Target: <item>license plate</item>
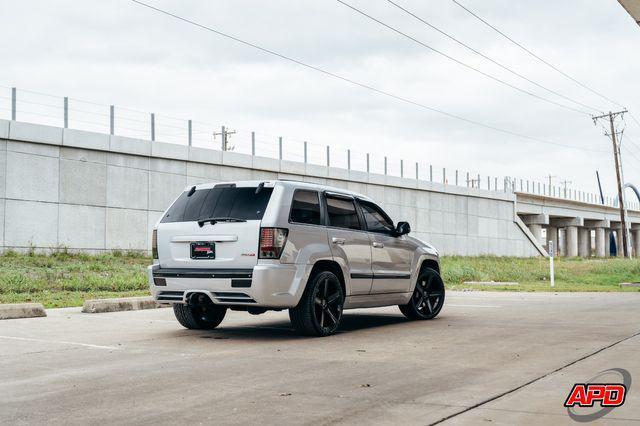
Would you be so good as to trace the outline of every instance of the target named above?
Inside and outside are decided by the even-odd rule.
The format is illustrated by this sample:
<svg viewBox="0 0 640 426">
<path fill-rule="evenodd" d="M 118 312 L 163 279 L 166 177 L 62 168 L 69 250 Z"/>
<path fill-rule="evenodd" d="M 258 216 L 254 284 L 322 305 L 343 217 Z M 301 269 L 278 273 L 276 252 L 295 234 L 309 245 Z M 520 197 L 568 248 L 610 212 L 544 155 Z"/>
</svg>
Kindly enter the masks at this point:
<svg viewBox="0 0 640 426">
<path fill-rule="evenodd" d="M 215 243 L 205 242 L 193 242 L 190 249 L 191 259 L 215 259 Z"/>
</svg>

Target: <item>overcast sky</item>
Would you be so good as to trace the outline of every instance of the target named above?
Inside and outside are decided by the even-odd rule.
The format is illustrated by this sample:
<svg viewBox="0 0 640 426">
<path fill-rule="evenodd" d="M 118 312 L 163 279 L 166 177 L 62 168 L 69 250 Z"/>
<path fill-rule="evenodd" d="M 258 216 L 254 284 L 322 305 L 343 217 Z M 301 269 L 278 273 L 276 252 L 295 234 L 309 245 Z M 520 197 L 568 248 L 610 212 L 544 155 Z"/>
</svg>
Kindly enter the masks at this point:
<svg viewBox="0 0 640 426">
<path fill-rule="evenodd" d="M 508 176 L 543 181 L 546 174 L 559 176 L 553 181 L 571 180 L 575 188 L 596 191 L 595 170 L 600 170 L 606 193 L 615 193 L 611 144 L 585 114 L 570 111 L 508 88 L 424 48 L 332 0 L 147 1 L 153 5 L 307 63 L 422 104 L 495 127 L 551 142 L 605 151 L 595 152 L 561 147 L 519 138 L 464 122 L 386 97 L 269 55 L 127 1 L 0 1 L 2 53 L 0 84 L 159 114 L 158 123 L 172 125 L 159 129 L 158 139 L 184 142 L 183 121 L 169 121 L 162 116 L 196 120 L 212 126 L 196 124 L 199 145 L 212 144 L 210 130 L 225 125 L 239 132 L 231 138 L 239 151 L 248 150 L 249 130 L 257 132 L 258 150 L 276 149 L 276 136 L 284 137 L 286 156 L 302 158 L 301 141 L 310 141 L 313 159 L 324 158 L 322 145 L 332 145 L 332 164 L 345 164 L 345 149 L 352 148 L 354 167 L 363 167 L 365 152 L 372 152 L 373 167 L 380 170 L 383 156 L 388 154 L 390 170 L 397 171 L 400 157 L 405 160 L 406 173 L 414 175 L 414 161 L 420 161 L 421 175 L 428 176 L 427 164 L 434 164 L 439 180 L 445 166 L 451 183 L 454 169 L 498 177 Z M 542 0 L 537 2 L 505 0 L 458 0 L 485 19 L 576 79 L 628 107 L 640 120 L 640 29 L 615 0 Z M 395 0 L 399 4 L 494 59 L 533 80 L 572 99 L 604 111 L 618 107 L 579 86 L 527 55 L 458 7 L 450 0 Z M 585 109 L 528 83 L 458 45 L 383 0 L 348 0 L 351 4 L 435 48 L 525 90 L 563 104 Z M 146 115 L 130 112 L 128 117 L 142 121 L 117 120 L 122 132 L 147 132 Z M 629 151 L 625 151 L 625 179 L 640 184 L 640 172 Z M 627 117 L 626 134 L 639 145 L 630 150 L 640 159 L 640 126 Z M 48 119 L 25 112 L 45 114 L 48 107 L 21 102 L 22 119 Z M 57 99 L 23 93 L 19 99 L 46 104 L 60 104 Z M 105 108 L 72 101 L 72 109 L 105 113 Z M 103 116 L 77 113 L 84 121 L 105 122 Z M 0 109 L 0 116 L 7 118 L 7 109 Z"/>
</svg>

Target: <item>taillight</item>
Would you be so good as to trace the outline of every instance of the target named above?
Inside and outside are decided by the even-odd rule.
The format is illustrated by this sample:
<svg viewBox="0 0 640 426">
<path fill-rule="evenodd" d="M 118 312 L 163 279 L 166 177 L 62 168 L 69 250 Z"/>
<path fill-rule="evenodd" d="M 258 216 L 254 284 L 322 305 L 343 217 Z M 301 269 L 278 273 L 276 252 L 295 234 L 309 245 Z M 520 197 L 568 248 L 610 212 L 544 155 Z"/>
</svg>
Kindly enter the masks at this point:
<svg viewBox="0 0 640 426">
<path fill-rule="evenodd" d="M 282 253 L 287 240 L 288 229 L 282 228 L 267 228 L 263 227 L 260 231 L 259 254 L 259 259 L 279 259 Z"/>
<path fill-rule="evenodd" d="M 159 257 L 158 258 L 157 238 L 157 229 L 154 229 L 152 235 L 152 255 L 153 259 L 158 259 Z"/>
</svg>

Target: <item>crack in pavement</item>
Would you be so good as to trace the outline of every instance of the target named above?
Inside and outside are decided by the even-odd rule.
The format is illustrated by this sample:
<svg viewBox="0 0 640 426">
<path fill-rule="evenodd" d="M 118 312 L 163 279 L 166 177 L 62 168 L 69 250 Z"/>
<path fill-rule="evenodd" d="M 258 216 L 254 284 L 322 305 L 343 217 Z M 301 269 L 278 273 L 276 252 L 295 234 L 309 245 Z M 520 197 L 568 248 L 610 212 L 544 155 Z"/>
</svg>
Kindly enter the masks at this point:
<svg viewBox="0 0 640 426">
<path fill-rule="evenodd" d="M 600 348 L 592 352 L 566 364 L 531 380 L 516 387 L 503 392 L 487 399 L 481 401 L 458 412 L 451 414 L 436 421 L 428 424 L 428 426 L 431 426 L 439 424 L 465 413 L 480 407 L 517 391 L 571 366 L 596 355 L 619 344 L 635 337 L 640 336 L 640 331 L 631 335 L 616 341 L 606 346 Z"/>
</svg>

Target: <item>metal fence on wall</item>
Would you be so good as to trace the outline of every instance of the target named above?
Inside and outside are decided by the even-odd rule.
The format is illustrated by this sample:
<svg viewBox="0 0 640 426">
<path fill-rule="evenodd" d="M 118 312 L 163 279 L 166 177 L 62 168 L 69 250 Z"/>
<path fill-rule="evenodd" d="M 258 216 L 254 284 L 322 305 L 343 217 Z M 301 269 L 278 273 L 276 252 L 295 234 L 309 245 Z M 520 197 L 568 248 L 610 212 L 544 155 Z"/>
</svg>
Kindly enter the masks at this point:
<svg viewBox="0 0 640 426">
<path fill-rule="evenodd" d="M 163 142 L 222 150 L 229 150 L 250 155 L 321 165 L 369 173 L 373 173 L 500 192 L 521 192 L 597 204 L 602 204 L 599 195 L 570 188 L 547 184 L 537 181 L 507 177 L 501 178 L 436 166 L 422 162 L 408 161 L 400 158 L 355 150 L 236 128 L 231 129 L 218 124 L 185 119 L 118 106 L 101 104 L 69 97 L 63 97 L 14 87 L 0 86 L 0 117 L 16 121 L 28 122 Z M 616 206 L 614 197 L 606 196 L 604 205 Z M 628 208 L 638 210 L 640 204 L 628 202 Z"/>
</svg>

